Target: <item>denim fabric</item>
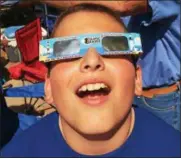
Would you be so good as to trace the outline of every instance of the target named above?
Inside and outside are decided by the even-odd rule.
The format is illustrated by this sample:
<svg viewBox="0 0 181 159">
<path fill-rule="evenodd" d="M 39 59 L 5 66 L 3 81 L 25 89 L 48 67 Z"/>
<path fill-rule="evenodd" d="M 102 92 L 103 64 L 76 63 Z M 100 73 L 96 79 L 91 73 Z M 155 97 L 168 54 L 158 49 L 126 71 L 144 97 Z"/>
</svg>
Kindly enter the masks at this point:
<svg viewBox="0 0 181 159">
<path fill-rule="evenodd" d="M 156 95 L 152 98 L 148 98 L 143 96 L 137 97 L 139 96 L 135 96 L 134 101 L 134 105 L 145 108 L 154 114 L 162 119 L 167 123 L 175 128 L 175 129 L 180 130 L 180 115 L 181 99 L 180 95 L 181 91 L 179 88 L 177 91 L 168 94 L 160 95 Z"/>
</svg>

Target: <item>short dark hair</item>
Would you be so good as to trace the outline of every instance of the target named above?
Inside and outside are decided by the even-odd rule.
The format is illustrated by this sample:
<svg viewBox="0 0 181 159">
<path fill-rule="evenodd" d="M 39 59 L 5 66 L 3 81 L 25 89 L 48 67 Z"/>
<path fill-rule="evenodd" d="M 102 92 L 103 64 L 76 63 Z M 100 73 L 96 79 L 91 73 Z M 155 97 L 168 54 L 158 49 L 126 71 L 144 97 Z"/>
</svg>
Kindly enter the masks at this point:
<svg viewBox="0 0 181 159">
<path fill-rule="evenodd" d="M 73 13 L 75 13 L 81 11 L 82 11 L 99 12 L 108 14 L 109 15 L 112 17 L 119 23 L 123 26 L 125 30 L 127 30 L 124 24 L 120 18 L 121 17 L 121 13 L 115 10 L 113 10 L 109 8 L 102 5 L 96 4 L 82 3 L 84 4 L 81 4 L 70 7 L 63 11 L 57 19 L 52 32 L 51 37 L 53 37 L 56 29 L 62 20 L 67 16 Z"/>
</svg>

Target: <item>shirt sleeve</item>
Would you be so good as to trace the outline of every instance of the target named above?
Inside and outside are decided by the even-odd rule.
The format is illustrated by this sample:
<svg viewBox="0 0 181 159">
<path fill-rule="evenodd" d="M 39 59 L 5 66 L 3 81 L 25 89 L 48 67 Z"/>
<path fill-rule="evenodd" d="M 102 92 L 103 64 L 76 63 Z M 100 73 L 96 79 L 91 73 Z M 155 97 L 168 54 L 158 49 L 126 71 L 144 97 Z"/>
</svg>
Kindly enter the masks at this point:
<svg viewBox="0 0 181 159">
<path fill-rule="evenodd" d="M 150 19 L 143 22 L 141 23 L 147 26 L 155 22 L 157 22 L 163 19 L 166 19 L 171 17 L 178 16 L 179 13 L 180 15 L 180 1 L 178 0 L 148 0 L 148 4 L 150 8 L 152 11 L 152 15 Z"/>
<path fill-rule="evenodd" d="M 179 1 L 173 0 L 148 0 L 149 10 L 147 13 L 145 13 L 129 17 L 125 17 L 123 20 L 124 24 L 127 26 L 128 32 L 137 32 L 141 34 L 142 43 L 143 51 L 144 52 L 138 63 L 141 66 L 143 74 L 143 87 L 147 88 L 152 87 L 159 87 L 165 85 L 170 85 L 181 79 L 180 78 L 180 20 L 180 8 Z"/>
</svg>

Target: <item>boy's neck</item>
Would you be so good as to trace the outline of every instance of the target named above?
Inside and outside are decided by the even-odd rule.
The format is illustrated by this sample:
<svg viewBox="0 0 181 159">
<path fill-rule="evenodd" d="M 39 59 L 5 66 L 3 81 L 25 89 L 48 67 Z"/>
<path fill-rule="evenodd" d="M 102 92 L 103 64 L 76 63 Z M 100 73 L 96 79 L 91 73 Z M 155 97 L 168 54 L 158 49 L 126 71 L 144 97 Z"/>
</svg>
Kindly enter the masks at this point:
<svg viewBox="0 0 181 159">
<path fill-rule="evenodd" d="M 87 136 L 80 134 L 73 129 L 60 117 L 59 120 L 59 126 L 63 137 L 69 146 L 75 151 L 81 154 L 88 155 L 102 155 L 113 151 L 120 147 L 120 146 L 124 144 L 124 143 L 127 139 L 131 133 L 133 129 L 134 125 L 135 117 L 134 113 L 134 109 L 132 108 L 128 114 L 123 124 L 122 122 L 109 132 L 105 134 L 101 135 L 95 135 Z"/>
</svg>

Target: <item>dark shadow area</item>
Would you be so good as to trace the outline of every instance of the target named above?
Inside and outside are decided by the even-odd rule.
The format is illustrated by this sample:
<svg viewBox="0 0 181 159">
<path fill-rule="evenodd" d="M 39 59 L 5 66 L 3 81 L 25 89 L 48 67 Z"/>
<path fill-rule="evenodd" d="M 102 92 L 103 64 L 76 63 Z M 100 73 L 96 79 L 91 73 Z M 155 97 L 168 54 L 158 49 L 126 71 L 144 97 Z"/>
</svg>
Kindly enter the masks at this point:
<svg viewBox="0 0 181 159">
<path fill-rule="evenodd" d="M 34 108 L 34 104 L 25 104 L 17 106 L 15 105 L 8 108 L 14 112 L 18 112 L 17 113 L 21 112 L 26 114 L 27 115 L 42 116 L 44 115 L 44 112 L 42 111 L 37 112 Z"/>
<path fill-rule="evenodd" d="M 19 126 L 19 123 L 18 114 L 14 112 L 7 108 L 7 107 L 4 97 L 2 93 L 2 92 L 1 90 L 0 96 L 1 100 L 0 101 L 1 101 L 0 106 L 0 149 L 6 144 L 10 141 L 15 134 Z"/>
<path fill-rule="evenodd" d="M 13 7 L 9 10 L 1 12 L 0 17 L 0 27 L 4 28 L 5 27 L 14 26 L 25 25 L 36 19 L 36 16 L 32 7 L 26 8 L 20 7 L 14 6 L 16 7 Z"/>
</svg>

